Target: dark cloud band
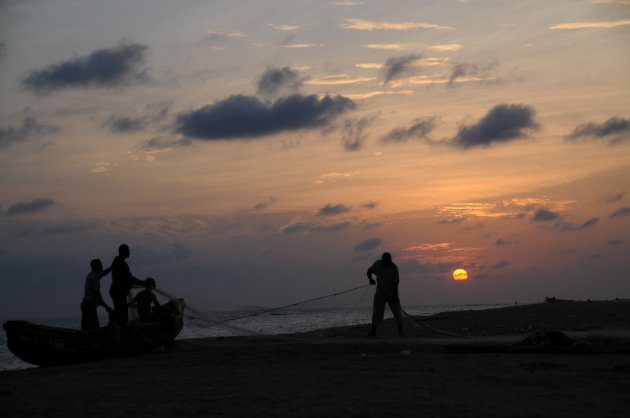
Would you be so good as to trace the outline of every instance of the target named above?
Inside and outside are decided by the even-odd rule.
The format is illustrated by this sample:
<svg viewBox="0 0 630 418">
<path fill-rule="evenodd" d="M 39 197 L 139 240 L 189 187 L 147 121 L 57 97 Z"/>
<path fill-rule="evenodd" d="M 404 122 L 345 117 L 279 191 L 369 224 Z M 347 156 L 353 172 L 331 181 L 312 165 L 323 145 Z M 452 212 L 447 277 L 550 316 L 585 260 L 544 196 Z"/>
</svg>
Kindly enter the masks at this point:
<svg viewBox="0 0 630 418">
<path fill-rule="evenodd" d="M 354 101 L 341 96 L 325 96 L 321 98 L 315 95 L 301 95 L 295 94 L 277 100 L 271 103 L 266 103 L 253 96 L 235 95 L 217 103 L 184 113 L 178 116 L 175 128 L 177 132 L 195 139 L 210 140 L 219 140 L 243 138 L 255 138 L 282 132 L 325 127 L 328 123 L 341 114 L 355 107 Z"/>
<path fill-rule="evenodd" d="M 488 113 L 475 124 L 461 127 L 454 139 L 455 144 L 462 147 L 489 146 L 494 143 L 501 143 L 523 138 L 527 137 L 530 131 L 537 130 L 539 126 L 535 120 L 535 109 L 531 106 L 519 104 L 500 104 L 491 109 Z"/>
<path fill-rule="evenodd" d="M 336 215 L 349 212 L 351 208 L 342 204 L 326 204 L 325 206 L 321 208 L 318 212 L 318 214 L 323 216 Z"/>
<path fill-rule="evenodd" d="M 411 126 L 404 128 L 396 128 L 381 138 L 381 142 L 386 142 L 397 143 L 406 142 L 412 139 L 426 139 L 429 134 L 434 130 L 437 125 L 437 118 L 433 117 L 425 117 L 427 118 L 416 119 Z"/>
<path fill-rule="evenodd" d="M 21 127 L 16 128 L 12 127 L 4 128 L 0 128 L 0 149 L 8 146 L 12 144 L 24 141 L 37 136 L 48 135 L 59 133 L 61 129 L 55 126 L 46 124 L 39 123 L 33 118 L 30 117 L 23 119 Z"/>
<path fill-rule="evenodd" d="M 27 74 L 22 81 L 22 86 L 28 89 L 39 92 L 46 92 L 60 89 L 78 87 L 84 88 L 89 87 L 116 87 L 136 82 L 146 82 L 148 78 L 143 70 L 138 68 L 144 61 L 144 56 L 147 46 L 138 44 L 126 44 L 122 43 L 113 48 L 97 50 L 86 56 L 76 58 L 50 65 L 44 69 L 34 70 Z"/>
<path fill-rule="evenodd" d="M 626 140 L 630 140 L 630 118 L 613 117 L 600 124 L 593 122 L 577 126 L 571 134 L 567 136 L 567 139 L 574 141 L 582 139 L 602 139 L 609 140 L 612 145 Z"/>
<path fill-rule="evenodd" d="M 44 198 L 39 198 L 28 202 L 21 202 L 13 204 L 5 213 L 6 216 L 11 216 L 30 213 L 34 213 L 42 211 L 46 209 L 55 204 L 55 200 Z"/>
</svg>

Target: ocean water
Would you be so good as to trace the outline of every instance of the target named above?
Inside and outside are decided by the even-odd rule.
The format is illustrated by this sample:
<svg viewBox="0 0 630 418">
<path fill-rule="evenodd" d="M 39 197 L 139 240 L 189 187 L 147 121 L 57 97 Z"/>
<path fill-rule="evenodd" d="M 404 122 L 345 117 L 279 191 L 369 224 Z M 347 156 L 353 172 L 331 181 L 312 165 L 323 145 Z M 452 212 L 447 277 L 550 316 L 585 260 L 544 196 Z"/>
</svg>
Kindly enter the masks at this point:
<svg viewBox="0 0 630 418">
<path fill-rule="evenodd" d="M 215 312 L 186 312 L 183 329 L 177 339 L 182 339 L 263 334 L 271 335 L 311 331 L 326 328 L 352 325 L 369 324 L 371 320 L 371 305 L 338 308 L 306 308 L 278 309 L 271 311 L 260 309 L 249 309 L 237 311 Z M 449 311 L 491 309 L 508 306 L 504 304 L 477 304 L 473 305 L 438 305 L 404 306 L 405 311 L 409 314 L 423 316 Z M 12 370 L 37 367 L 22 361 L 10 352 L 7 346 L 6 335 L 3 331 L 0 335 L 0 370 Z M 80 316 L 70 318 L 46 318 L 31 320 L 31 322 L 48 325 L 76 329 L 80 328 Z M 105 325 L 105 316 L 100 312 L 101 325 Z M 391 317 L 390 312 L 386 308 L 386 318 Z"/>
</svg>

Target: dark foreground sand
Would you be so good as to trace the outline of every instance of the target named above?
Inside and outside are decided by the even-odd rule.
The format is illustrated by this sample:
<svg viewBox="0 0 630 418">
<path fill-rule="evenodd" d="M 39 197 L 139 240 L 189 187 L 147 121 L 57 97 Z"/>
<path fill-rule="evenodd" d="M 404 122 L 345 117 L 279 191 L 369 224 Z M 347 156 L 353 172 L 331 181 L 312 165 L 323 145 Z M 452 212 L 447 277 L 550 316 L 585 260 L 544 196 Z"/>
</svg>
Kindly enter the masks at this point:
<svg viewBox="0 0 630 418">
<path fill-rule="evenodd" d="M 420 319 L 436 329 L 469 337 L 457 338 L 435 333 L 410 320 L 405 321 L 406 337 L 398 338 L 390 323 L 382 327 L 378 339 L 365 339 L 366 327 L 335 328 L 295 336 L 206 339 L 179 341 L 178 346 L 147 355 L 75 365 L 0 372 L 0 416 L 93 417 L 228 416 L 259 417 L 580 417 L 623 417 L 630 411 L 630 302 L 564 302 L 523 306 L 484 311 L 447 313 Z M 527 336 L 538 330 L 561 330 L 576 343 L 565 347 L 518 345 Z"/>
</svg>

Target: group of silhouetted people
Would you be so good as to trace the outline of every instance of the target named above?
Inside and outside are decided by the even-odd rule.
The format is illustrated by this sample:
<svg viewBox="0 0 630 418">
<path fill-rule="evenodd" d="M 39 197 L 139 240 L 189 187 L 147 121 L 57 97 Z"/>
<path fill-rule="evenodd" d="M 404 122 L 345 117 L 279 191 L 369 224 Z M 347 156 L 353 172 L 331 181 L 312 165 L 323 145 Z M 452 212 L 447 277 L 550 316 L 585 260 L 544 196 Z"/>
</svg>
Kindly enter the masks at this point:
<svg viewBox="0 0 630 418">
<path fill-rule="evenodd" d="M 98 259 L 91 260 L 91 269 L 86 278 L 84 296 L 81 306 L 82 314 L 82 330 L 96 329 L 100 328 L 97 310 L 99 305 L 104 307 L 115 322 L 121 326 L 128 323 L 128 298 L 130 291 L 134 285 L 145 286 L 144 290 L 139 292 L 131 301 L 132 306 L 137 307 L 139 317 L 142 322 L 148 322 L 156 320 L 152 313 L 152 306 L 159 307 L 160 305 L 152 289 L 156 287 L 155 279 L 149 278 L 141 280 L 133 276 L 126 261 L 130 254 L 129 245 L 123 244 L 119 246 L 118 253 L 109 268 L 103 269 L 102 262 Z M 396 321 L 399 335 L 403 336 L 402 317 L 402 310 L 398 293 L 399 279 L 398 269 L 389 252 L 384 252 L 380 260 L 374 262 L 367 270 L 367 276 L 371 285 L 376 285 L 376 291 L 374 297 L 371 329 L 367 336 L 371 337 L 376 336 L 376 327 L 383 322 L 385 305 L 388 305 Z M 105 303 L 100 291 L 100 279 L 111 272 L 112 276 L 112 282 L 109 293 L 113 302 L 113 309 Z M 377 277 L 375 281 L 373 275 Z"/>
<path fill-rule="evenodd" d="M 155 279 L 151 278 L 141 280 L 133 276 L 126 261 L 130 254 L 129 245 L 121 244 L 118 250 L 118 254 L 114 259 L 110 267 L 104 269 L 100 259 L 93 259 L 90 263 L 91 270 L 86 277 L 83 301 L 81 305 L 82 317 L 81 330 L 99 329 L 100 327 L 97 311 L 98 306 L 104 307 L 112 320 L 120 326 L 127 324 L 129 320 L 128 315 L 128 298 L 130 291 L 135 284 L 146 288 L 138 293 L 131 301 L 131 305 L 137 307 L 140 322 L 150 322 L 155 320 L 152 311 L 152 306 L 160 306 L 156 296 L 151 290 L 156 287 Z M 105 302 L 100 291 L 100 280 L 111 272 L 112 282 L 109 292 L 113 303 L 113 309 Z"/>
</svg>

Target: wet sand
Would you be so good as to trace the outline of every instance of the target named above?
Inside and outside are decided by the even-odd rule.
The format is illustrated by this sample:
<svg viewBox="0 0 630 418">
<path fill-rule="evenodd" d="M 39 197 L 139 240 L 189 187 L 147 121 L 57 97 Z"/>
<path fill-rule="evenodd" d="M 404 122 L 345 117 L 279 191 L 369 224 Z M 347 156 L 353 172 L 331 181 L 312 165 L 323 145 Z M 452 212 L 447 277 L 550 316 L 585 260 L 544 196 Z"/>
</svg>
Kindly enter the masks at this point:
<svg viewBox="0 0 630 418">
<path fill-rule="evenodd" d="M 394 324 L 388 323 L 379 329 L 379 338 L 366 338 L 367 326 L 335 328 L 296 335 L 179 340 L 177 346 L 145 355 L 66 366 L 0 372 L 0 417 L 34 416 L 58 417 L 79 416 L 109 417 L 122 416 L 157 417 L 163 416 L 330 417 L 617 417 L 627 415 L 630 402 L 630 302 L 605 302 L 563 302 L 521 306 L 482 311 L 453 312 L 415 319 L 435 329 L 429 329 L 410 319 L 405 320 L 405 338 L 397 338 Z M 573 341 L 569 346 L 549 346 L 541 338 L 536 346 L 520 344 L 526 337 L 541 330 L 559 330 Z"/>
</svg>

